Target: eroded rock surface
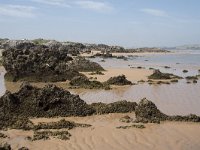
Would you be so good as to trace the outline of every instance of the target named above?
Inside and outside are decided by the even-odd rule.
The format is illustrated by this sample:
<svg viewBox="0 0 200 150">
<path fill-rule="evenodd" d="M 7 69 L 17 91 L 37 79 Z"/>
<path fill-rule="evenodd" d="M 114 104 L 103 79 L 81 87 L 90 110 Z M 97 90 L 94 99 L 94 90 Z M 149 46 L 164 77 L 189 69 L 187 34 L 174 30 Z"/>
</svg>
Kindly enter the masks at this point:
<svg viewBox="0 0 200 150">
<path fill-rule="evenodd" d="M 30 41 L 22 40 L 24 41 L 8 41 L 4 45 L 5 50 L 2 53 L 2 63 L 5 68 L 7 72 L 5 75 L 5 79 L 11 81 L 16 81 L 20 80 L 25 81 L 36 81 L 49 82 L 47 81 L 53 82 L 69 80 L 76 76 L 80 76 L 83 75 L 78 72 L 80 71 L 92 71 L 103 70 L 103 68 L 98 64 L 94 62 L 90 62 L 90 61 L 83 58 L 73 58 L 68 54 L 71 54 L 72 49 L 76 49 L 74 46 L 64 45 L 59 42 L 53 41 L 49 42 L 44 45 L 36 44 Z M 77 47 L 78 50 L 81 47 Z"/>
</svg>

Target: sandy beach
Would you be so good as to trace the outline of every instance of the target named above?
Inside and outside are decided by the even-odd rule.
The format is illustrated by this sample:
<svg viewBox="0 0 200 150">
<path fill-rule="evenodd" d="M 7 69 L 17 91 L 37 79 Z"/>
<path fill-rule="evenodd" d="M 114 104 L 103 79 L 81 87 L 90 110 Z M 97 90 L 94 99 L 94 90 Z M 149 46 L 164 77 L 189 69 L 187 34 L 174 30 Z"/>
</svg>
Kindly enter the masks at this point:
<svg viewBox="0 0 200 150">
<path fill-rule="evenodd" d="M 83 117 L 69 117 L 64 119 L 74 121 L 78 123 L 85 123 L 93 125 L 88 128 L 76 128 L 68 131 L 72 134 L 71 140 L 64 141 L 56 139 L 36 141 L 32 142 L 25 140 L 26 136 L 30 136 L 34 133 L 32 131 L 28 131 L 12 130 L 5 131 L 3 132 L 11 138 L 6 140 L 4 140 L 12 145 L 13 149 L 16 150 L 24 145 L 32 150 L 44 149 L 53 150 L 60 150 L 64 149 L 69 150 L 109 150 L 113 149 L 118 150 L 130 150 L 134 149 L 139 150 L 144 150 L 148 149 L 153 150 L 169 150 L 173 149 L 180 150 L 199 150 L 200 145 L 200 141 L 199 137 L 200 133 L 200 127 L 198 123 L 167 122 L 159 124 L 145 124 L 146 128 L 142 129 L 133 128 L 127 129 L 117 129 L 116 127 L 120 126 L 131 125 L 129 123 L 125 123 L 119 122 L 119 119 L 124 116 L 127 115 L 134 117 L 134 113 L 129 113 L 125 114 L 110 114 L 106 115 Z M 49 119 L 45 118 L 39 118 L 37 119 L 32 119 L 33 123 L 44 122 L 57 121 L 62 118 Z"/>
<path fill-rule="evenodd" d="M 7 142 L 13 146 L 11 147 L 15 150 L 23 146 L 27 147 L 32 150 L 44 149 L 55 150 L 102 150 L 100 149 L 109 150 L 123 150 L 121 149 L 130 150 L 135 149 L 140 150 L 144 150 L 148 149 L 153 150 L 169 150 L 173 149 L 180 150 L 199 150 L 200 144 L 200 125 L 197 123 L 175 122 L 161 122 L 161 124 L 146 124 L 144 129 L 133 128 L 125 129 L 118 129 L 115 127 L 130 125 L 134 123 L 123 123 L 118 120 L 125 115 L 135 118 L 135 113 L 115 114 L 99 115 L 84 117 L 65 117 L 64 119 L 78 123 L 91 124 L 92 126 L 88 128 L 76 128 L 69 131 L 71 134 L 70 140 L 65 141 L 57 139 L 35 141 L 31 142 L 25 138 L 33 135 L 33 131 L 11 130 L 1 132 L 4 133 L 11 138 L 3 139 L 0 142 Z M 151 86 L 146 83 L 137 85 L 130 86 L 118 87 L 108 91 L 102 90 L 94 90 L 78 89 L 70 90 L 70 92 L 81 95 L 79 96 L 88 103 L 97 102 L 104 102 L 108 103 L 124 99 L 138 102 L 141 98 L 146 97 L 153 101 L 158 107 L 162 111 L 168 114 L 180 114 L 186 115 L 194 111 L 194 113 L 199 114 L 198 107 L 199 102 L 195 99 L 198 95 L 199 84 L 195 85 L 191 84 L 187 85 L 184 80 L 177 84 L 167 85 L 160 85 L 162 86 L 155 85 Z M 124 68 L 119 66 L 118 68 L 105 68 L 104 75 L 90 75 L 91 72 L 81 72 L 88 77 L 98 78 L 96 80 L 103 82 L 107 80 L 111 77 L 124 74 L 127 78 L 129 80 L 135 83 L 140 80 L 149 80 L 146 78 L 154 72 L 148 69 Z M 5 82 L 5 87 L 2 84 L 1 91 L 5 90 L 5 88 L 13 92 L 16 92 L 20 88 L 21 82 Z M 64 118 L 36 118 L 31 120 L 36 124 L 40 122 L 47 122 L 58 121 Z M 52 83 L 69 91 L 67 82 Z M 40 87 L 44 87 L 47 83 L 31 83 L 34 85 Z M 0 67 L 2 82 L 4 82 L 3 77 L 5 71 L 3 67 Z M 127 67 L 130 62 L 127 62 Z"/>
<path fill-rule="evenodd" d="M 147 77 L 153 73 L 153 71 L 151 70 L 143 69 L 127 68 L 106 68 L 106 71 L 103 71 L 104 75 L 90 75 L 91 72 L 80 72 L 82 73 L 86 75 L 86 76 L 90 78 L 91 77 L 97 77 L 97 80 L 101 82 L 105 82 L 106 81 L 111 77 L 122 75 L 125 75 L 126 76 L 128 80 L 135 82 L 141 80 L 147 80 Z"/>
</svg>

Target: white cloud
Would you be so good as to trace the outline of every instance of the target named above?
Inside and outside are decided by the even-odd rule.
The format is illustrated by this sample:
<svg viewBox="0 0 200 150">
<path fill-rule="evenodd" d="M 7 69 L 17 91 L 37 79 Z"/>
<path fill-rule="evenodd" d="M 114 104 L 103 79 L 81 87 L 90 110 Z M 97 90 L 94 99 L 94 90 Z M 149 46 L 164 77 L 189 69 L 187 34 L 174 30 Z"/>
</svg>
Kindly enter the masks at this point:
<svg viewBox="0 0 200 150">
<path fill-rule="evenodd" d="M 0 8 L 0 15 L 6 16 L 19 17 L 24 17 L 31 18 L 35 16 L 34 11 L 36 8 L 31 6 L 19 5 L 1 5 Z"/>
<path fill-rule="evenodd" d="M 45 4 L 50 5 L 62 7 L 70 7 L 70 6 L 67 2 L 66 4 L 66 0 L 31 0 L 34 2 Z"/>
<path fill-rule="evenodd" d="M 84 1 L 86 0 L 81 0 L 83 1 L 76 1 L 75 4 L 76 4 L 80 7 L 86 9 L 88 9 L 100 12 L 108 12 L 113 10 L 113 8 L 106 3 L 104 2 L 100 2 L 88 0 Z"/>
<path fill-rule="evenodd" d="M 140 11 L 144 12 L 144 13 L 148 14 L 159 17 L 168 17 L 168 16 L 167 12 L 163 11 L 164 10 L 152 9 L 141 9 Z"/>
</svg>

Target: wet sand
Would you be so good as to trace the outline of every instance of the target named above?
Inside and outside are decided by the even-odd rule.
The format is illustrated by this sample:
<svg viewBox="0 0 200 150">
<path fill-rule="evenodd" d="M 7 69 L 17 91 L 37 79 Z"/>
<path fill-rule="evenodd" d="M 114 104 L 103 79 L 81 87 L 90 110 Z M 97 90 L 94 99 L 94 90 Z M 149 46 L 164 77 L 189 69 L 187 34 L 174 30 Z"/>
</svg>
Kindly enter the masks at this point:
<svg viewBox="0 0 200 150">
<path fill-rule="evenodd" d="M 151 70 L 144 69 L 140 69 L 130 68 L 132 69 L 126 68 L 106 68 L 106 71 L 103 71 L 104 75 L 90 75 L 90 72 L 81 72 L 84 74 L 88 77 L 90 78 L 91 77 L 97 77 L 97 80 L 101 82 L 107 81 L 110 77 L 118 76 L 123 74 L 124 75 L 128 78 L 127 79 L 133 82 L 136 82 L 140 80 L 147 80 L 149 75 L 150 75 L 154 72 Z"/>
<path fill-rule="evenodd" d="M 200 124 L 196 123 L 165 122 L 160 124 L 145 124 L 146 128 L 144 129 L 131 128 L 127 129 L 115 129 L 119 126 L 131 125 L 131 124 L 119 122 L 119 118 L 128 114 L 109 114 L 107 115 L 83 117 L 70 117 L 65 119 L 69 120 L 74 121 L 78 123 L 84 123 L 91 124 L 93 127 L 85 128 L 76 128 L 69 131 L 72 135 L 69 141 L 64 141 L 56 139 L 36 141 L 32 142 L 24 139 L 27 136 L 31 136 L 34 132 L 30 131 L 10 130 L 3 132 L 10 136 L 10 139 L 6 140 L 15 149 L 25 146 L 33 150 L 43 149 L 54 150 L 96 150 L 134 150 L 132 149 L 140 150 L 144 150 L 148 149 L 153 150 L 169 150 L 173 149 L 180 150 L 199 150 L 200 144 Z M 57 121 L 61 118 L 50 119 L 44 118 L 34 119 L 32 120 L 36 123 L 41 121 L 48 122 L 53 121 Z M 132 117 L 134 117 L 134 113 L 127 113 Z"/>
</svg>

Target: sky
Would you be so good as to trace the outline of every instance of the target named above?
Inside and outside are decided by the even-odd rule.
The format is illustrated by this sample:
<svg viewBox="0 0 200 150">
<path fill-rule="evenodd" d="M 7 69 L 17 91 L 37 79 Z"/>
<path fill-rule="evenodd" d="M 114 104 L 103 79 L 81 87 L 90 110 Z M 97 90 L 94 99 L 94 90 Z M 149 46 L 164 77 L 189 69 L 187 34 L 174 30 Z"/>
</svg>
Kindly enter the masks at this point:
<svg viewBox="0 0 200 150">
<path fill-rule="evenodd" d="M 147 47 L 177 46 L 187 44 L 200 44 L 200 0 L 0 0 L 0 38 L 19 39 L 34 39 L 38 38 L 53 39 L 60 41 L 70 41 L 88 43 L 102 43 L 112 45 L 118 45 L 126 47 Z"/>
</svg>

